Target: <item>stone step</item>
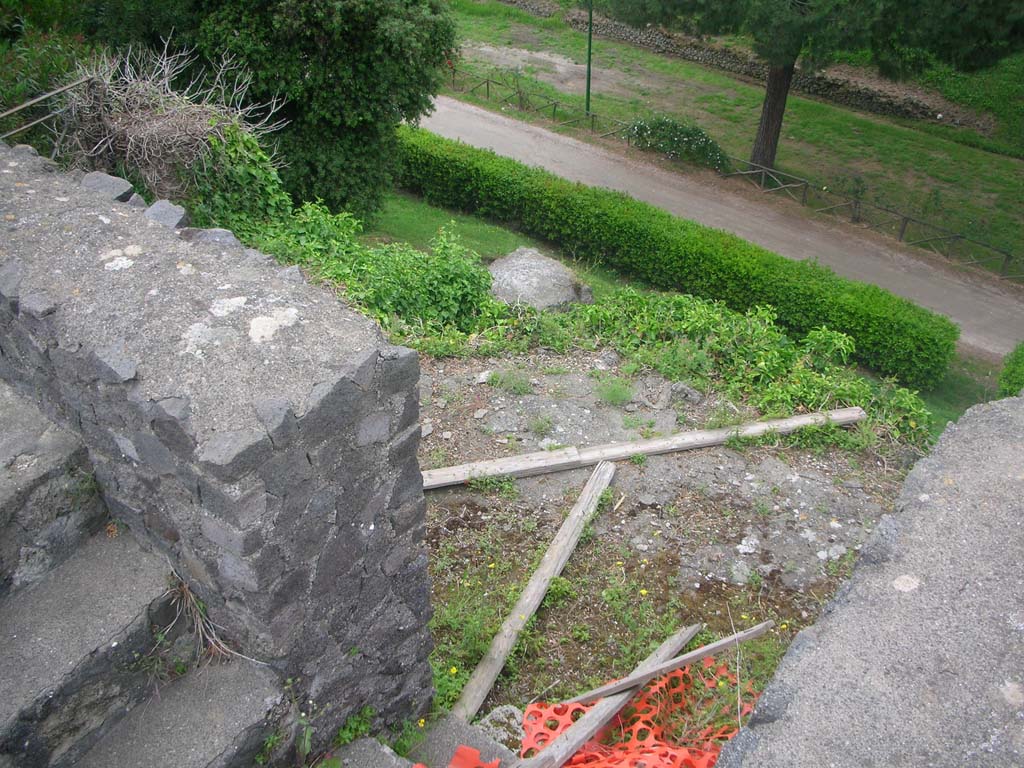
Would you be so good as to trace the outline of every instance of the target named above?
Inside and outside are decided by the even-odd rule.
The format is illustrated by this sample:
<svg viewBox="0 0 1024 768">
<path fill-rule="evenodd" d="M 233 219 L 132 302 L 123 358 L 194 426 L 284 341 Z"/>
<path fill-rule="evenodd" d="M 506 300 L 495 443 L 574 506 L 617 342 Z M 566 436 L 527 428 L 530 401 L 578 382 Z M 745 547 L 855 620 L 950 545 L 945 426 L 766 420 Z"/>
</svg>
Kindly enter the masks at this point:
<svg viewBox="0 0 1024 768">
<path fill-rule="evenodd" d="M 270 669 L 236 658 L 230 662 L 206 665 L 167 685 L 123 719 L 77 764 L 77 768 L 227 768 L 249 768 L 271 728 L 268 715 L 281 700 L 281 690 L 276 676 Z"/>
<path fill-rule="evenodd" d="M 340 759 L 340 765 L 344 768 L 411 768 L 413 763 L 399 756 L 389 747 L 372 738 L 362 738 L 334 751 L 333 756 Z"/>
<path fill-rule="evenodd" d="M 0 598 L 0 765 L 27 766 L 68 766 L 145 694 L 148 677 L 137 662 L 154 647 L 149 613 L 159 605 L 168 585 L 170 569 L 164 558 L 144 551 L 125 531 L 113 539 L 101 534 L 88 540 L 72 556 L 38 582 Z"/>
<path fill-rule="evenodd" d="M 80 543 L 99 528 L 107 514 L 97 493 L 85 449 L 77 437 L 53 423 L 31 402 L 0 380 L 0 594 L 37 581 L 68 557 Z"/>
<path fill-rule="evenodd" d="M 457 747 L 463 745 L 479 750 L 481 758 L 484 762 L 500 759 L 503 765 L 510 765 L 517 757 L 513 752 L 479 728 L 456 718 L 449 716 L 439 720 L 429 728 L 423 741 L 416 745 L 410 752 L 410 758 L 431 768 L 448 768 L 449 763 Z"/>
</svg>

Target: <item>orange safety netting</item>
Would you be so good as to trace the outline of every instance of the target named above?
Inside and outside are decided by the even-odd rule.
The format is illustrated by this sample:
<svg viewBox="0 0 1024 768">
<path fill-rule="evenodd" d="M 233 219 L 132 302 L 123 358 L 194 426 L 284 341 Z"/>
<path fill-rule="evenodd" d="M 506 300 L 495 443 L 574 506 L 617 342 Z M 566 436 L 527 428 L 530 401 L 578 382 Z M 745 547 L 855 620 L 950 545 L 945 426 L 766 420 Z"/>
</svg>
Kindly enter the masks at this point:
<svg viewBox="0 0 1024 768">
<path fill-rule="evenodd" d="M 706 659 L 699 665 L 692 665 L 652 681 L 637 693 L 626 707 L 565 765 L 593 768 L 712 768 L 723 745 L 738 731 L 737 713 L 742 719 L 751 712 L 757 697 L 749 684 L 740 688 L 736 677 L 725 664 L 718 664 L 712 659 Z M 529 704 L 524 715 L 525 735 L 520 756 L 529 757 L 540 751 L 595 704 Z"/>
</svg>

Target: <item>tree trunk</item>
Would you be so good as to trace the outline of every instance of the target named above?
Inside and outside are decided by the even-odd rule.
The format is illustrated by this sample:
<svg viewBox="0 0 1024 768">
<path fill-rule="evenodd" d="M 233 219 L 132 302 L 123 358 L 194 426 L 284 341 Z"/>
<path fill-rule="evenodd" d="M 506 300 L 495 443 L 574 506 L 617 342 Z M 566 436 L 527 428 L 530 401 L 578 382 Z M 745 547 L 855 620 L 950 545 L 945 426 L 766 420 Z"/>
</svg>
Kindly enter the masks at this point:
<svg viewBox="0 0 1024 768">
<path fill-rule="evenodd" d="M 770 168 L 774 166 L 787 99 L 795 67 L 795 60 L 785 66 L 769 66 L 765 97 L 760 121 L 751 156 L 751 162 Z"/>
</svg>

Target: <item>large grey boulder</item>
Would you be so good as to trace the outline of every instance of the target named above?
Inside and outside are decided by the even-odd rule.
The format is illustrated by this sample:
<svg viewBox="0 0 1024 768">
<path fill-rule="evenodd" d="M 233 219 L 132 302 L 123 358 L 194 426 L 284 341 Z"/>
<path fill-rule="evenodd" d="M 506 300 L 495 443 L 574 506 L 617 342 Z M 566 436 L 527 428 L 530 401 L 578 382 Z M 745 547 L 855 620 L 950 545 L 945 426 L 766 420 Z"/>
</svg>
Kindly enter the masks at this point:
<svg viewBox="0 0 1024 768">
<path fill-rule="evenodd" d="M 494 262 L 488 267 L 493 278 L 492 291 L 496 298 L 508 304 L 523 303 L 542 310 L 564 308 L 573 303 L 592 303 L 593 299 L 589 286 L 580 283 L 573 272 L 562 263 L 544 255 L 532 248 L 522 247 Z"/>
</svg>

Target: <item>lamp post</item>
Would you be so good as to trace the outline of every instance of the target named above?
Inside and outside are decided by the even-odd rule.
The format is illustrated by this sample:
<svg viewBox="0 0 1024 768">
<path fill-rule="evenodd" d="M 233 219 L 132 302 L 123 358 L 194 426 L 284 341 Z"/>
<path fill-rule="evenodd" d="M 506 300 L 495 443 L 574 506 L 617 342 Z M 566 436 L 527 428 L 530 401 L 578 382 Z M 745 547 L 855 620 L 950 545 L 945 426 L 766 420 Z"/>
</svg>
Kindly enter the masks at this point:
<svg viewBox="0 0 1024 768">
<path fill-rule="evenodd" d="M 588 30 L 587 53 L 586 87 L 585 106 L 586 115 L 590 115 L 591 99 L 591 78 L 593 15 L 593 0 L 589 0 L 588 15 Z"/>
</svg>

